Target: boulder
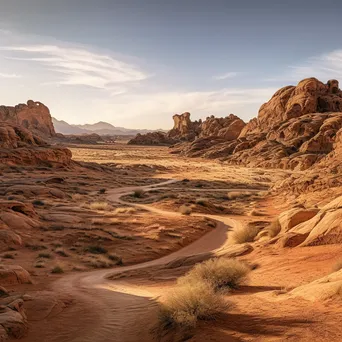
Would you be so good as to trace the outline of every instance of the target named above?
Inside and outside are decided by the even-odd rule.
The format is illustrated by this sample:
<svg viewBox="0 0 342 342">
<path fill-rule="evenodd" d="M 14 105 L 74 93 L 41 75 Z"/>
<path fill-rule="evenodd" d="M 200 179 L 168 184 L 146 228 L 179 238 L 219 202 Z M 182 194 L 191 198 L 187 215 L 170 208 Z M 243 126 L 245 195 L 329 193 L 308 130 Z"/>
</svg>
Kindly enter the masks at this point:
<svg viewBox="0 0 342 342">
<path fill-rule="evenodd" d="M 32 282 L 29 274 L 25 269 L 20 266 L 16 265 L 0 265 L 0 283 L 3 285 L 24 284 L 31 284 Z"/>
</svg>

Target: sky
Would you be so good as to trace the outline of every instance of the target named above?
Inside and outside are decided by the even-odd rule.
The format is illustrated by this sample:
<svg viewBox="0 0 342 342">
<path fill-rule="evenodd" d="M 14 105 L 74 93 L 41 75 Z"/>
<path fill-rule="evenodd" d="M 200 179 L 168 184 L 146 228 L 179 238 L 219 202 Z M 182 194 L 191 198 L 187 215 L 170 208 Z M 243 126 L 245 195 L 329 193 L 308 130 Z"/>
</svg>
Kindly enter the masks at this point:
<svg viewBox="0 0 342 342">
<path fill-rule="evenodd" d="M 171 129 L 173 114 L 190 111 L 192 119 L 205 119 L 208 115 L 225 116 L 234 113 L 246 121 L 257 115 L 259 107 L 270 98 L 278 88 L 291 84 L 297 84 L 302 78 L 315 77 L 324 82 L 332 78 L 342 80 L 342 22 L 340 18 L 342 11 L 342 0 L 288 0 L 284 1 L 256 0 L 175 0 L 171 1 L 133 0 L 120 1 L 112 0 L 0 0 L 0 104 L 11 105 L 25 102 L 29 99 L 42 102 L 49 107 L 52 116 L 72 124 L 94 123 L 100 121 L 105 121 L 117 126 L 130 128 Z"/>
</svg>

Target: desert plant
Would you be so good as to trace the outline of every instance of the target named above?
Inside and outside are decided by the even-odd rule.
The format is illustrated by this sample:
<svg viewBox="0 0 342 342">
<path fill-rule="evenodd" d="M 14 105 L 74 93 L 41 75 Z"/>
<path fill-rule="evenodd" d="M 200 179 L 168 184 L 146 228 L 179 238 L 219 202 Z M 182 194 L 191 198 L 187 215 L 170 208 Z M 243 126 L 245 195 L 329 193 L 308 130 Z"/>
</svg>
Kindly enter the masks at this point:
<svg viewBox="0 0 342 342">
<path fill-rule="evenodd" d="M 109 206 L 110 205 L 106 202 L 94 202 L 89 205 L 90 209 L 95 210 L 106 210 Z"/>
<path fill-rule="evenodd" d="M 144 191 L 143 189 L 135 189 L 133 192 L 133 197 L 137 198 L 141 198 L 143 197 L 145 192 Z"/>
<path fill-rule="evenodd" d="M 88 252 L 92 254 L 106 254 L 107 252 L 108 251 L 104 248 L 100 246 L 96 245 L 90 245 L 92 246 L 88 246 L 85 248 L 85 252 Z"/>
<path fill-rule="evenodd" d="M 60 274 L 64 273 L 64 271 L 61 266 L 55 266 L 51 271 L 51 273 L 56 274 Z"/>
<path fill-rule="evenodd" d="M 236 200 L 234 199 L 244 198 L 250 196 L 251 194 L 250 192 L 242 191 L 232 191 L 227 194 L 227 198 L 230 200 Z"/>
<path fill-rule="evenodd" d="M 136 210 L 135 208 L 129 207 L 120 207 L 115 209 L 114 214 L 131 214 L 135 212 Z"/>
<path fill-rule="evenodd" d="M 107 191 L 105 190 L 107 189 L 103 188 L 98 191 L 100 195 L 101 194 L 103 194 Z"/>
<path fill-rule="evenodd" d="M 208 203 L 207 199 L 203 198 L 200 198 L 196 199 L 195 203 L 203 206 L 206 206 Z"/>
<path fill-rule="evenodd" d="M 276 236 L 280 233 L 281 229 L 281 227 L 280 223 L 278 219 L 277 219 L 272 222 L 271 223 L 266 229 L 268 233 L 268 236 L 272 238 Z"/>
<path fill-rule="evenodd" d="M 190 207 L 186 205 L 182 205 L 179 209 L 179 212 L 183 215 L 190 215 L 192 211 L 191 207 Z"/>
<path fill-rule="evenodd" d="M 191 285 L 202 282 L 206 283 L 216 291 L 225 288 L 237 288 L 240 283 L 245 280 L 251 269 L 244 263 L 235 259 L 222 258 L 214 258 L 198 264 L 183 277 L 179 278 L 178 284 L 182 285 L 187 284 Z"/>
<path fill-rule="evenodd" d="M 32 203 L 33 205 L 38 206 L 44 206 L 45 204 L 43 201 L 39 200 L 33 200 Z"/>
<path fill-rule="evenodd" d="M 75 201 L 78 201 L 82 199 L 83 197 L 81 194 L 77 193 L 72 195 L 72 199 Z"/>
<path fill-rule="evenodd" d="M 231 243 L 236 244 L 240 244 L 248 242 L 253 242 L 259 231 L 259 229 L 260 228 L 251 226 L 245 225 L 247 226 L 239 226 L 234 229 L 231 233 L 230 235 L 231 241 Z"/>
<path fill-rule="evenodd" d="M 223 297 L 219 294 L 215 293 L 213 289 L 205 283 L 201 283 L 186 285 L 177 287 L 169 293 L 167 297 L 160 306 L 159 317 L 160 325 L 162 329 L 170 329 L 176 326 L 187 327 L 195 327 L 198 320 L 206 320 L 213 319 L 221 312 L 227 309 L 228 306 Z"/>
</svg>

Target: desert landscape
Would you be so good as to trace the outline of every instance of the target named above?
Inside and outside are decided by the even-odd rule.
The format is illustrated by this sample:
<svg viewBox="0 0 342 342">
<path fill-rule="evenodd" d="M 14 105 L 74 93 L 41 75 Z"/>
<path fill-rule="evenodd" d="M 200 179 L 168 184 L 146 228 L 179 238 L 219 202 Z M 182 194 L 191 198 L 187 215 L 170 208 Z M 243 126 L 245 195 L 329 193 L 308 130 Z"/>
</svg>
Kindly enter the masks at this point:
<svg viewBox="0 0 342 342">
<path fill-rule="evenodd" d="M 315 78 L 309 78 L 278 90 L 260 109 L 258 115 L 247 123 L 234 114 L 221 119 L 210 115 L 206 120 L 192 121 L 189 112 L 173 115 L 174 127 L 167 132 L 143 131 L 127 141 L 94 138 L 94 134 L 66 135 L 56 132 L 49 109 L 44 103 L 31 101 L 13 107 L 0 105 L 0 340 L 43 341 L 102 341 L 342 341 L 342 257 L 342 92 L 336 79 L 324 83 Z"/>
</svg>

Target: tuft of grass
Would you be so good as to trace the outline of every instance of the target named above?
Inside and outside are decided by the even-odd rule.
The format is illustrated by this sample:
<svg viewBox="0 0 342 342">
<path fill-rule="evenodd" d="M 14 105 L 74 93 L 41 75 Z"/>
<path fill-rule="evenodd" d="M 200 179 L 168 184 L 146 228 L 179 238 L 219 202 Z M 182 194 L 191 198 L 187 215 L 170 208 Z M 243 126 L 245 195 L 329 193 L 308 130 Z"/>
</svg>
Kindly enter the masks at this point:
<svg viewBox="0 0 342 342">
<path fill-rule="evenodd" d="M 271 223 L 266 229 L 270 238 L 272 238 L 276 236 L 280 233 L 281 229 L 281 227 L 280 223 L 278 219 L 277 219 L 272 222 Z"/>
<path fill-rule="evenodd" d="M 143 189 L 135 189 L 133 192 L 133 197 L 138 198 L 142 198 L 144 196 L 145 192 Z"/>
<path fill-rule="evenodd" d="M 211 287 L 204 283 L 196 283 L 198 284 L 186 285 L 177 287 L 170 292 L 164 302 L 160 305 L 159 318 L 160 328 L 163 330 L 173 329 L 178 326 L 179 327 L 192 328 L 196 326 L 198 320 L 211 320 L 216 318 L 219 313 L 226 310 L 228 306 L 222 295 L 217 294 Z"/>
<path fill-rule="evenodd" d="M 64 273 L 64 269 L 63 271 L 62 267 L 58 266 L 55 266 L 51 271 L 51 273 L 56 274 L 60 274 Z"/>
<path fill-rule="evenodd" d="M 104 248 L 100 246 L 96 245 L 93 245 L 85 247 L 85 252 L 88 252 L 92 254 L 105 254 L 107 253 L 107 249 Z"/>
<path fill-rule="evenodd" d="M 49 253 L 39 253 L 38 256 L 40 258 L 47 258 L 47 259 L 51 258 L 51 254 Z"/>
<path fill-rule="evenodd" d="M 104 194 L 106 191 L 106 189 L 104 188 L 101 189 L 97 192 L 100 194 Z"/>
<path fill-rule="evenodd" d="M 333 272 L 336 272 L 342 269 L 342 259 L 341 259 L 337 261 L 334 265 L 332 269 Z"/>
<path fill-rule="evenodd" d="M 239 284 L 246 280 L 246 278 L 251 269 L 244 263 L 235 259 L 221 258 L 210 259 L 197 265 L 184 276 L 178 279 L 178 284 L 182 285 L 187 284 L 192 285 L 203 282 L 207 284 L 216 291 L 225 288 L 237 288 Z"/>
<path fill-rule="evenodd" d="M 109 206 L 110 205 L 106 202 L 94 202 L 89 205 L 90 209 L 95 210 L 106 210 Z"/>
<path fill-rule="evenodd" d="M 231 241 L 234 244 L 242 244 L 248 242 L 253 242 L 259 231 L 259 227 L 247 226 L 239 226 L 232 231 L 230 235 Z"/>
<path fill-rule="evenodd" d="M 203 198 L 199 198 L 197 199 L 196 199 L 195 203 L 202 206 L 207 206 L 208 204 L 208 203 L 207 199 Z"/>
<path fill-rule="evenodd" d="M 182 205 L 179 209 L 179 212 L 183 215 L 190 215 L 192 211 L 191 207 L 190 207 L 186 205 Z"/>
<path fill-rule="evenodd" d="M 115 209 L 114 214 L 133 214 L 136 210 L 135 208 L 129 207 L 120 207 Z"/>
</svg>

